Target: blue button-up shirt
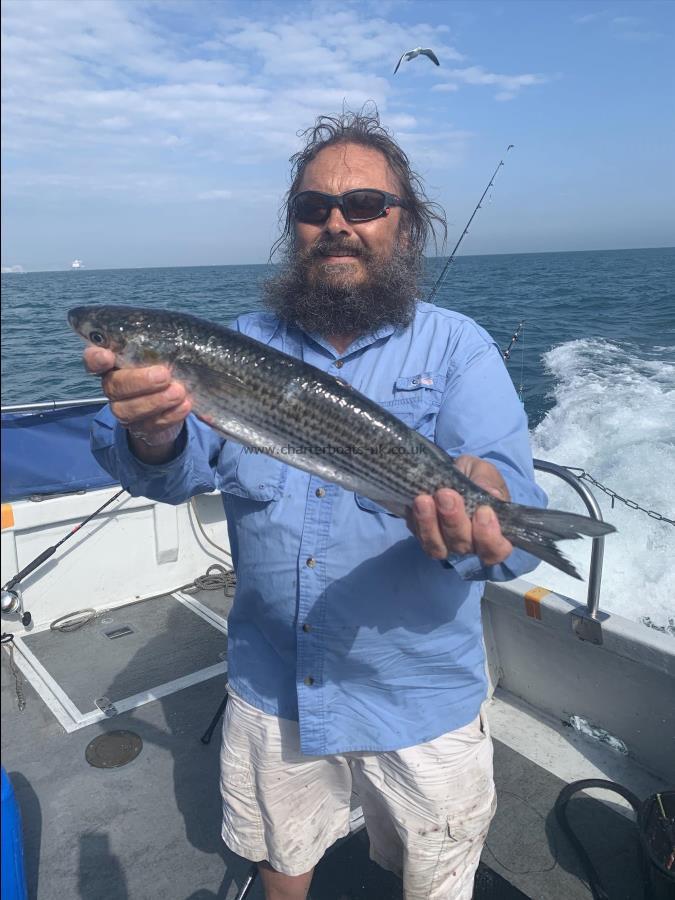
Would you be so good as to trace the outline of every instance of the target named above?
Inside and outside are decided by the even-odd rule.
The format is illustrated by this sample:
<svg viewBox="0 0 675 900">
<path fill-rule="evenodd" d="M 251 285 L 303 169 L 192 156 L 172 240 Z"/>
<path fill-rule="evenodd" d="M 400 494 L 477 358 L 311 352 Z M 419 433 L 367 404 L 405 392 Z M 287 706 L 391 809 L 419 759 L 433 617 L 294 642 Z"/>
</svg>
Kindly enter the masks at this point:
<svg viewBox="0 0 675 900">
<path fill-rule="evenodd" d="M 445 565 L 429 558 L 401 520 L 367 499 L 228 440 L 190 415 L 183 449 L 175 459 L 163 465 L 144 465 L 130 451 L 125 432 L 106 409 L 94 424 L 93 447 L 99 462 L 133 494 L 177 504 L 202 491 L 221 490 L 238 585 L 228 623 L 228 679 L 236 693 L 262 711 L 299 721 L 302 751 L 309 754 L 398 749 L 427 741 L 474 720 L 487 693 L 480 611 L 484 580 L 508 580 L 534 568 L 538 560 L 516 549 L 502 565 L 484 566 L 476 556 L 451 556 Z M 413 323 L 407 328 L 386 327 L 354 341 L 341 355 L 323 338 L 286 325 L 269 313 L 253 313 L 239 318 L 234 327 L 260 341 L 339 376 L 455 456 L 468 453 L 489 460 L 500 470 L 515 502 L 543 506 L 546 497 L 534 482 L 526 419 L 497 346 L 482 328 L 462 315 L 419 302 Z"/>
</svg>

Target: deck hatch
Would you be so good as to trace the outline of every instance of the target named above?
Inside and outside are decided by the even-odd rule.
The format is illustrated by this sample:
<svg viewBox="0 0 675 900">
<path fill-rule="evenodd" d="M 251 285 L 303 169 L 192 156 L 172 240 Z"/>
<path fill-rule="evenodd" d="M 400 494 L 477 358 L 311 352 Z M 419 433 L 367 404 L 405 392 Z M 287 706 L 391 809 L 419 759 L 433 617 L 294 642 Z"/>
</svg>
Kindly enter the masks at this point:
<svg viewBox="0 0 675 900">
<path fill-rule="evenodd" d="M 106 626 L 95 620 L 74 631 L 60 632 L 45 626 L 16 638 L 17 663 L 66 730 L 70 732 L 160 698 L 197 683 L 226 673 L 227 667 L 223 654 L 227 646 L 227 626 L 225 618 L 193 597 L 175 593 L 133 602 L 106 612 Z"/>
<path fill-rule="evenodd" d="M 85 758 L 90 765 L 97 768 L 112 768 L 124 766 L 137 757 L 141 751 L 143 746 L 142 740 L 138 734 L 125 730 L 116 730 L 99 735 L 88 744 L 85 751 Z"/>
</svg>

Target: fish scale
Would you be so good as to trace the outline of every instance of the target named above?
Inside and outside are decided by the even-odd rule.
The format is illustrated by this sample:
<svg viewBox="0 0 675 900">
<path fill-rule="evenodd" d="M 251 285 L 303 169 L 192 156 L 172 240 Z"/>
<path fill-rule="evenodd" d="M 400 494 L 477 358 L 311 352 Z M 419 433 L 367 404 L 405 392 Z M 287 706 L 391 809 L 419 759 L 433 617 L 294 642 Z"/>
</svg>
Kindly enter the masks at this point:
<svg viewBox="0 0 675 900">
<path fill-rule="evenodd" d="M 373 401 L 335 377 L 240 333 L 191 315 L 156 309 L 106 305 L 77 307 L 68 313 L 69 323 L 85 340 L 113 351 L 119 368 L 165 363 L 190 392 L 194 414 L 225 435 L 266 454 L 373 500 L 395 515 L 404 517 L 419 494 L 432 494 L 444 486 L 460 492 L 470 516 L 480 504 L 494 509 L 503 533 L 513 544 L 579 579 L 578 572 L 554 544 L 559 540 L 589 536 L 599 538 L 615 530 L 612 525 L 580 515 L 513 504 L 492 496 L 462 474 L 444 451 Z M 286 447 L 296 448 L 294 453 L 283 453 Z"/>
</svg>

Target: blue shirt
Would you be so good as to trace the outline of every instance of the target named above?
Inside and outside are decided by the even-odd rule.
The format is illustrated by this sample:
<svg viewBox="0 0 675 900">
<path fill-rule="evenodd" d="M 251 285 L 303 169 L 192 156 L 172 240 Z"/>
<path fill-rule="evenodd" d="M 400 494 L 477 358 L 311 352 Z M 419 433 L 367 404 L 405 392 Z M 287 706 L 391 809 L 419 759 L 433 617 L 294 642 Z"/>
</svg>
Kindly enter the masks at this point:
<svg viewBox="0 0 675 900">
<path fill-rule="evenodd" d="M 187 421 L 187 440 L 178 457 L 163 465 L 142 464 L 130 451 L 124 430 L 105 409 L 94 424 L 93 449 L 100 463 L 133 494 L 177 504 L 200 492 L 222 491 L 238 585 L 228 623 L 228 680 L 239 695 L 262 711 L 299 721 L 302 751 L 308 754 L 397 749 L 425 742 L 474 720 L 487 693 L 480 610 L 484 580 L 508 580 L 533 569 L 538 560 L 517 549 L 501 565 L 484 566 L 476 556 L 450 556 L 448 566 L 427 557 L 403 520 L 391 515 L 374 502 L 223 438 L 192 416 Z M 308 335 L 264 312 L 241 316 L 234 327 L 256 339 L 339 376 L 455 456 L 468 453 L 489 460 L 502 472 L 514 502 L 542 506 L 546 497 L 534 482 L 526 418 L 497 346 L 482 328 L 462 315 L 419 302 L 413 323 L 407 328 L 386 327 L 354 341 L 343 355 L 318 335 Z"/>
</svg>

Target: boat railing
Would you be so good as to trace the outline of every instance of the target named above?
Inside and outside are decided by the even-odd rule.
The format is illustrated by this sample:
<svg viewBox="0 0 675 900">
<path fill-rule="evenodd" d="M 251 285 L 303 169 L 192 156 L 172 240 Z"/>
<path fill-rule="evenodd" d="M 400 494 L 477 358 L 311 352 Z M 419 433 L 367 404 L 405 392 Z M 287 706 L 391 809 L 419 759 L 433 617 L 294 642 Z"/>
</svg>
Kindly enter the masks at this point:
<svg viewBox="0 0 675 900">
<path fill-rule="evenodd" d="M 602 615 L 599 610 L 599 602 L 604 550 L 604 536 L 593 538 L 592 544 L 586 608 L 577 610 L 572 613 L 572 626 L 576 635 L 581 639 L 598 645 L 602 644 L 602 628 L 601 621 Z M 533 460 L 535 469 L 558 477 L 571 486 L 583 500 L 591 518 L 598 521 L 603 521 L 600 507 L 589 487 L 571 471 L 563 466 L 536 458 Z"/>
<path fill-rule="evenodd" d="M 32 412 L 49 411 L 74 407 L 81 407 L 97 403 L 104 404 L 108 402 L 106 397 L 99 397 L 70 400 L 41 402 L 25 404 L 3 405 L 0 409 L 0 413 Z"/>
</svg>

